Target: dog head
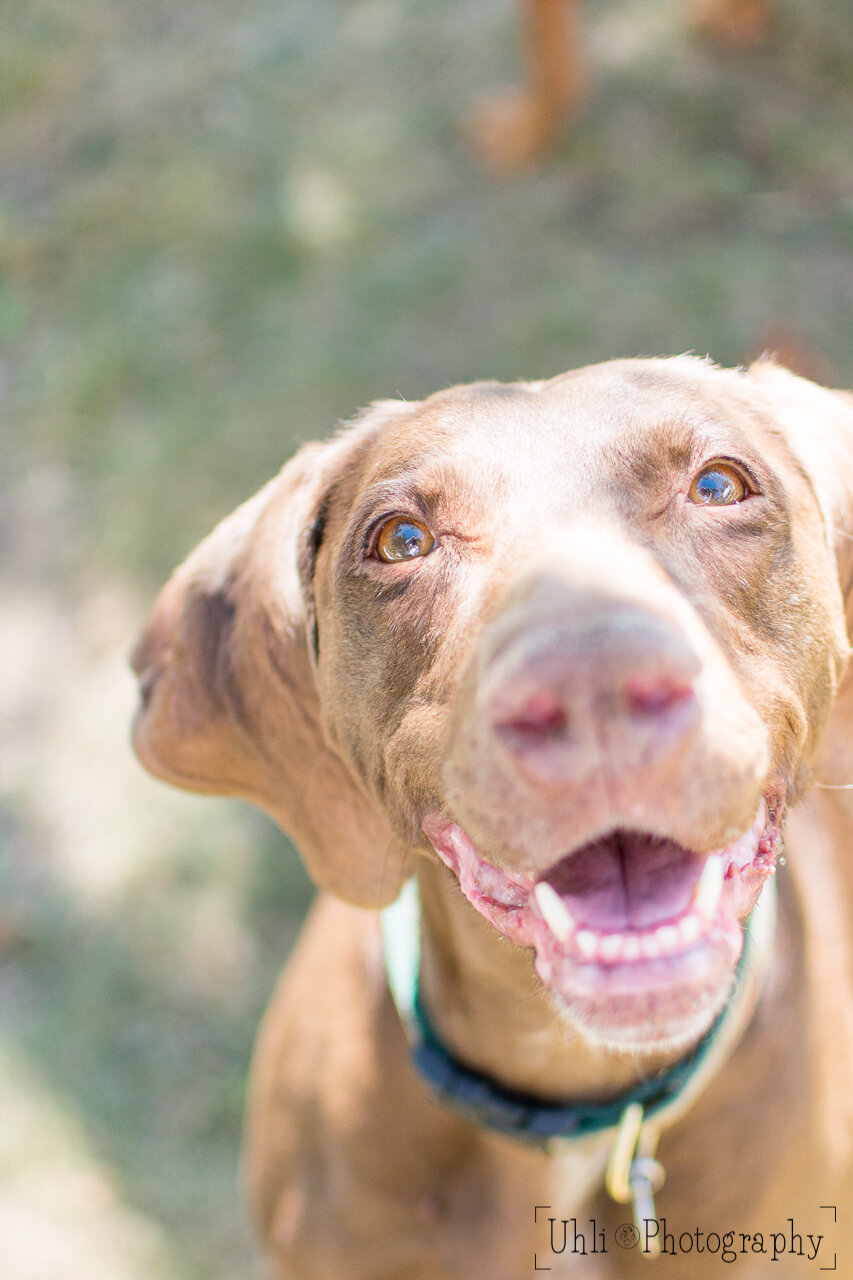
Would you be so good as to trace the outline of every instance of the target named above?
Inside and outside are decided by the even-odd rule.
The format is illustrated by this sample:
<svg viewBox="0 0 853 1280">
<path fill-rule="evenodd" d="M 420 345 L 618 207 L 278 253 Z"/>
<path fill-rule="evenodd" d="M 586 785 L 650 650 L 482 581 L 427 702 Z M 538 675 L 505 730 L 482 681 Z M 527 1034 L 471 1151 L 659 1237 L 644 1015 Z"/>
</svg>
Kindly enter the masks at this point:
<svg viewBox="0 0 853 1280">
<path fill-rule="evenodd" d="M 537 384 L 461 386 L 419 404 L 379 404 L 324 445 L 308 446 L 265 488 L 202 543 L 164 589 L 133 659 L 143 690 L 133 741 L 146 767 L 179 786 L 245 796 L 270 812 L 293 837 L 318 885 L 361 906 L 392 901 L 416 854 L 442 859 L 471 903 L 497 930 L 531 951 L 540 978 L 561 1010 L 592 1039 L 622 1049 L 673 1047 L 699 1038 L 727 999 L 742 943 L 741 924 L 775 866 L 782 815 L 803 785 L 839 688 L 848 654 L 843 592 L 853 567 L 847 541 L 853 460 L 853 406 L 767 362 L 740 373 L 686 358 L 598 365 Z"/>
</svg>

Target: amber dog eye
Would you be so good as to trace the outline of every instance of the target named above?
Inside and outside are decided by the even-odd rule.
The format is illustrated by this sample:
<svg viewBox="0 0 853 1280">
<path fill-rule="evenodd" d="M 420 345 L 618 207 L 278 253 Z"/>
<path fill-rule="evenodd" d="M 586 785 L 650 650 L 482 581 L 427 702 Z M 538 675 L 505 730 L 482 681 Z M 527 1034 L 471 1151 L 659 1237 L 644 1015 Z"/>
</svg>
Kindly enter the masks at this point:
<svg viewBox="0 0 853 1280">
<path fill-rule="evenodd" d="M 751 491 L 741 473 L 730 464 L 719 462 L 708 467 L 695 478 L 687 495 L 691 502 L 704 505 L 733 505 L 745 499 Z"/>
<path fill-rule="evenodd" d="M 397 517 L 386 522 L 380 530 L 376 546 L 376 553 L 379 559 L 389 563 L 409 560 L 426 555 L 435 547 L 435 540 L 427 528 L 418 522 L 411 519 Z"/>
</svg>

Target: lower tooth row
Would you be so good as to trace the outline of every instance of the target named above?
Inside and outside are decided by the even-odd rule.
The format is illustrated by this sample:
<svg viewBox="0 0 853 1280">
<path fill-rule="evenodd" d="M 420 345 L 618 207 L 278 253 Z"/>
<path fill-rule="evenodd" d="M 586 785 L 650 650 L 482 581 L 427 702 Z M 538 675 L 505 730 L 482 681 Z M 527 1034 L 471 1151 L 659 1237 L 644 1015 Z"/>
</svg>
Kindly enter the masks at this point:
<svg viewBox="0 0 853 1280">
<path fill-rule="evenodd" d="M 582 960 L 610 964 L 651 960 L 678 954 L 690 948 L 710 932 L 719 913 L 724 884 L 730 867 L 740 871 L 755 855 L 755 845 L 758 840 L 757 869 L 768 876 L 774 873 L 772 848 L 758 841 L 766 818 L 763 802 L 753 827 L 729 848 L 707 855 L 687 910 L 679 920 L 644 932 L 634 931 L 605 933 L 578 926 L 566 904 L 552 885 L 543 880 L 532 886 L 522 875 L 516 880 L 479 859 L 473 846 L 461 828 L 451 826 L 435 844 L 436 851 L 458 876 L 467 897 L 482 911 L 484 900 L 493 907 L 524 908 L 531 897 L 538 907 L 538 914 L 561 948 L 573 951 Z"/>
<path fill-rule="evenodd" d="M 616 933 L 600 934 L 588 929 L 580 929 L 573 936 L 574 947 L 582 959 L 588 961 L 600 961 L 605 963 L 632 962 L 642 959 L 655 959 L 675 954 L 692 946 L 700 939 L 705 931 L 702 921 L 697 914 L 690 912 L 674 924 L 660 926 L 654 930 L 642 933 Z"/>
<path fill-rule="evenodd" d="M 562 946 L 572 942 L 582 960 L 609 963 L 654 959 L 675 954 L 692 946 L 703 936 L 712 921 L 722 887 L 722 865 L 720 859 L 710 856 L 704 869 L 693 900 L 693 907 L 677 923 L 660 925 L 656 929 L 641 933 L 599 933 L 589 929 L 576 929 L 575 922 L 559 895 L 548 882 L 542 881 L 535 886 L 534 895 L 545 923 Z"/>
</svg>

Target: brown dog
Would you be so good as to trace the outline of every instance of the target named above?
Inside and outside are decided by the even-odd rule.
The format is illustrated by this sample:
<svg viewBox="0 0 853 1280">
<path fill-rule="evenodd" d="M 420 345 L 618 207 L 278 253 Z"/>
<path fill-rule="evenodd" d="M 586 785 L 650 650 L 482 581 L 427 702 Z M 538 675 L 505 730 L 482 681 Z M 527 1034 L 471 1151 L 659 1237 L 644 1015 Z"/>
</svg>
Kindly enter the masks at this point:
<svg viewBox="0 0 853 1280">
<path fill-rule="evenodd" d="M 524 86 L 482 104 L 472 112 L 465 126 L 473 151 L 485 164 L 498 171 L 509 171 L 531 163 L 554 144 L 566 123 L 579 112 L 587 97 L 589 83 L 580 0 L 521 0 L 520 11 L 526 68 Z M 769 34 L 775 6 L 774 0 L 691 0 L 689 7 L 694 21 L 711 39 L 732 48 L 749 47 L 763 40 Z"/>
<path fill-rule="evenodd" d="M 797 378 L 768 361 L 738 372 L 686 358 L 605 363 L 541 383 L 458 387 L 417 404 L 380 403 L 325 444 L 310 445 L 201 544 L 164 589 L 134 657 L 143 693 L 134 744 L 149 769 L 181 787 L 248 796 L 294 835 L 321 895 L 271 1008 L 256 1056 L 249 1127 L 249 1169 L 254 1209 L 277 1275 L 305 1280 L 518 1280 L 539 1270 L 586 1277 L 717 1277 L 722 1257 L 740 1276 L 795 1278 L 825 1265 L 851 1276 L 853 1029 L 850 682 L 844 596 L 853 582 L 853 400 Z M 384 955 L 378 912 L 416 872 L 421 902 L 386 924 Z M 789 824 L 775 935 L 770 900 L 784 814 Z"/>
</svg>

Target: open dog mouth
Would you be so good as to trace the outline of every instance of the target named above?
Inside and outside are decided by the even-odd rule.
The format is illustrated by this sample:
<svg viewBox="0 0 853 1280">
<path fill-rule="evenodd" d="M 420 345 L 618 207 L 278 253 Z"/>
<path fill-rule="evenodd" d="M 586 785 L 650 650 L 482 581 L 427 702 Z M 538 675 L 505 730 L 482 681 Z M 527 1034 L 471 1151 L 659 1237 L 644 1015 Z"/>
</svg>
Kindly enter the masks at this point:
<svg viewBox="0 0 853 1280">
<path fill-rule="evenodd" d="M 558 1001 L 595 1038 L 622 1040 L 627 1048 L 685 1039 L 706 1028 L 726 999 L 744 940 L 740 924 L 755 904 L 765 883 L 774 874 L 781 841 L 782 799 L 774 793 L 761 798 L 753 824 L 727 847 L 700 854 L 663 837 L 618 828 L 568 853 L 537 878 L 502 869 L 483 856 L 460 825 L 430 814 L 422 827 L 437 854 L 458 878 L 462 892 L 495 929 L 521 946 L 534 949 L 537 974 Z"/>
</svg>

